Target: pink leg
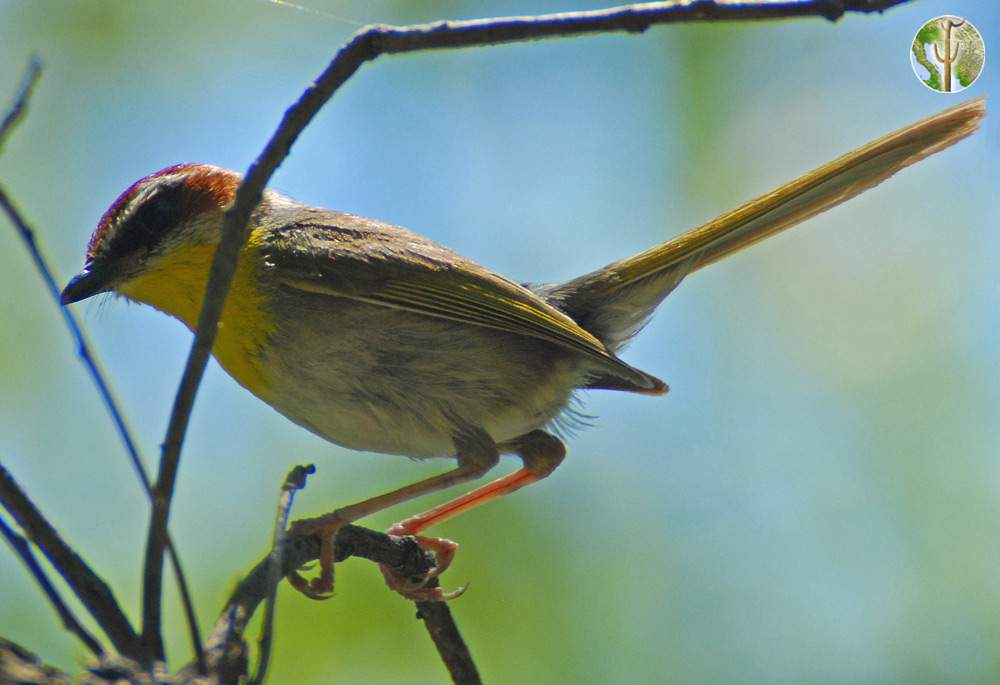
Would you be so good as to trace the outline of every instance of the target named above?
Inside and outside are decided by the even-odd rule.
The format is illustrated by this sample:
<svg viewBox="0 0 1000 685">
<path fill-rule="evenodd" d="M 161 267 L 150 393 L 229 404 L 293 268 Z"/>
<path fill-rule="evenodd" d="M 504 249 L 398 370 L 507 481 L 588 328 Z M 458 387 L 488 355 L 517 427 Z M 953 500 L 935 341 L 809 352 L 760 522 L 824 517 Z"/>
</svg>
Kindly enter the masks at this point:
<svg viewBox="0 0 1000 685">
<path fill-rule="evenodd" d="M 563 461 L 566 451 L 562 441 L 539 429 L 499 446 L 501 451 L 513 451 L 522 458 L 525 466 L 517 471 L 473 490 L 466 494 L 396 524 L 386 531 L 393 536 L 414 535 L 423 548 L 436 552 L 437 564 L 430 574 L 418 583 L 400 577 L 390 569 L 381 567 L 387 582 L 391 587 L 410 599 L 423 599 L 446 600 L 455 598 L 464 592 L 464 587 L 452 593 L 444 593 L 438 588 L 424 588 L 425 584 L 445 571 L 453 559 L 458 545 L 448 540 L 419 536 L 421 532 L 441 522 L 547 477 Z"/>
<path fill-rule="evenodd" d="M 459 466 L 452 470 L 395 490 L 339 509 L 317 518 L 300 520 L 293 523 L 290 532 L 294 535 L 318 535 L 321 541 L 320 558 L 320 575 L 308 581 L 296 572 L 289 574 L 289 580 L 293 587 L 313 599 L 325 599 L 332 593 L 334 584 L 334 541 L 340 528 L 363 517 L 407 500 L 448 487 L 481 477 L 499 461 L 499 453 L 491 438 L 483 432 L 477 432 L 471 438 L 456 440 Z"/>
</svg>

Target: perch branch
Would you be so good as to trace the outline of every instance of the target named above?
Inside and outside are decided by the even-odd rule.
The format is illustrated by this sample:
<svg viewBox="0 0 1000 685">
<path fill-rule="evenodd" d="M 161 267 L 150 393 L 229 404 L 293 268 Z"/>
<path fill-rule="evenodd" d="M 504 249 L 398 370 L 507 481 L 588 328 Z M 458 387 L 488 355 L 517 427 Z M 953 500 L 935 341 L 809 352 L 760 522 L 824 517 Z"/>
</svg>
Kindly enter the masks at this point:
<svg viewBox="0 0 1000 685">
<path fill-rule="evenodd" d="M 235 590 L 220 617 L 206 647 L 210 674 L 207 679 L 196 675 L 193 664 L 173 675 L 157 670 L 154 681 L 166 685 L 208 685 L 212 683 L 239 682 L 246 674 L 245 646 L 242 641 L 242 634 L 254 611 L 274 588 L 271 566 L 271 555 L 260 561 Z M 356 556 L 395 567 L 406 576 L 423 577 L 434 565 L 434 558 L 421 549 L 412 538 L 398 538 L 357 526 L 348 526 L 340 532 L 335 547 L 338 562 Z M 428 630 L 448 637 L 449 655 L 444 659 L 454 681 L 460 685 L 471 685 L 480 681 L 467 651 L 461 643 L 446 603 L 429 602 L 417 604 Z M 70 680 L 65 674 L 39 663 L 37 657 L 0 637 L 0 681 L 43 683 L 47 685 L 69 685 Z M 106 654 L 87 669 L 90 673 L 87 683 L 115 685 L 150 685 L 153 681 L 151 671 L 125 657 Z M 282 577 L 295 568 L 318 559 L 321 541 L 315 536 L 297 537 L 284 540 L 281 568 Z"/>
<path fill-rule="evenodd" d="M 447 602 L 429 601 L 417 601 L 417 617 L 422 620 L 443 662 L 456 685 L 478 685 L 482 682 L 470 652 L 451 613 Z M 436 577 L 429 585 L 433 586 L 439 581 Z"/>
<path fill-rule="evenodd" d="M 35 232 L 0 185 L 0 205 L 19 234 L 61 315 L 77 348 L 78 355 L 88 372 L 114 424 L 128 456 L 148 497 L 152 500 L 152 488 L 135 440 L 89 341 L 73 311 L 61 303 L 60 291 L 51 268 L 38 243 Z M 190 641 L 198 663 L 204 665 L 201 637 L 188 584 L 178 555 L 171 539 L 167 533 L 165 544 L 177 582 L 188 628 Z M 0 127 L 0 153 L 6 137 L 10 135 L 25 113 L 32 92 L 41 74 L 42 63 L 37 58 L 30 61 L 20 87 Z"/>
<path fill-rule="evenodd" d="M 616 7 L 604 10 L 466 21 L 445 21 L 413 26 L 371 26 L 361 29 L 339 51 L 321 75 L 286 112 L 276 132 L 252 164 L 224 216 L 221 239 L 214 256 L 192 347 L 178 388 L 162 450 L 148 534 L 144 568 L 142 639 L 147 662 L 163 657 L 160 621 L 163 555 L 168 520 L 183 441 L 198 388 L 214 341 L 225 300 L 235 271 L 239 250 L 245 241 L 250 215 L 262 196 L 263 189 L 304 128 L 331 97 L 362 65 L 382 55 L 433 49 L 445 49 L 602 32 L 640 32 L 655 24 L 688 21 L 785 18 L 810 15 L 836 20 L 847 11 L 878 12 L 907 0 L 677 0 Z"/>
<path fill-rule="evenodd" d="M 317 535 L 286 537 L 282 547 L 279 581 L 275 581 L 272 574 L 271 555 L 260 561 L 241 582 L 231 596 L 220 616 L 206 646 L 209 671 L 224 681 L 245 672 L 246 648 L 243 642 L 243 633 L 255 610 L 273 592 L 281 578 L 296 569 L 319 558 L 320 541 Z M 408 577 L 424 577 L 434 566 L 435 560 L 410 537 L 400 538 L 350 524 L 339 531 L 335 544 L 335 560 L 340 563 L 353 555 L 395 568 Z M 417 602 L 418 613 L 432 637 L 454 681 L 463 685 L 469 685 L 480 682 L 475 666 L 456 626 L 446 602 Z"/>
</svg>

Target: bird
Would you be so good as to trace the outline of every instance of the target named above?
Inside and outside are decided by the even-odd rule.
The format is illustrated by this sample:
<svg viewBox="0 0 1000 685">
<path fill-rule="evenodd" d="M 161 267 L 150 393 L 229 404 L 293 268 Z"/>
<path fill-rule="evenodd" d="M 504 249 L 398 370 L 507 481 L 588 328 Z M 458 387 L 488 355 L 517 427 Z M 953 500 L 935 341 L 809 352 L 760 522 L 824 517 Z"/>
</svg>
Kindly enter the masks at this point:
<svg viewBox="0 0 1000 685">
<path fill-rule="evenodd" d="M 686 233 L 563 283 L 519 284 L 417 233 L 373 219 L 302 204 L 269 188 L 254 210 L 212 350 L 217 361 L 239 384 L 295 423 L 339 446 L 418 459 L 453 457 L 458 463 L 448 471 L 293 525 L 293 532 L 321 535 L 320 574 L 309 581 L 294 571 L 288 579 L 309 597 L 326 598 L 333 590 L 333 540 L 341 526 L 416 497 L 481 478 L 508 452 L 521 458 L 522 468 L 391 527 L 390 535 L 410 535 L 436 556 L 436 566 L 424 579 L 404 579 L 383 568 L 389 585 L 410 599 L 451 599 L 461 593 L 427 585 L 451 563 L 457 544 L 421 534 L 439 522 L 549 476 L 563 460 L 567 450 L 557 428 L 579 390 L 598 389 L 662 396 L 669 388 L 661 379 L 624 361 L 620 354 L 675 286 L 694 272 L 870 189 L 900 170 L 973 134 L 986 111 L 982 97 L 960 104 L 884 136 Z M 239 173 L 208 164 L 184 162 L 145 176 L 126 189 L 102 216 L 88 243 L 84 267 L 61 292 L 66 306 L 104 292 L 155 307 L 195 330 L 225 211 L 243 180 Z"/>
</svg>

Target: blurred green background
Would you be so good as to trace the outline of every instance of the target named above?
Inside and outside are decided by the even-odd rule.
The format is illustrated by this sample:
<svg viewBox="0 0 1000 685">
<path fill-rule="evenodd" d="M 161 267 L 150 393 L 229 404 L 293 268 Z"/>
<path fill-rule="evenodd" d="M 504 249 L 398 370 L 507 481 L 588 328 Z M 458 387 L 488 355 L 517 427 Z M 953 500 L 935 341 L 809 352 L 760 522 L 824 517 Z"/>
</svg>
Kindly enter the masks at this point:
<svg viewBox="0 0 1000 685">
<path fill-rule="evenodd" d="M 596 424 L 573 439 L 569 458 L 552 479 L 439 528 L 463 547 L 444 585 L 472 584 L 453 609 L 487 682 L 499 683 L 662 682 L 996 682 L 1000 677 L 1000 439 L 999 196 L 1000 142 L 995 113 L 977 136 L 807 224 L 700 273 L 676 291 L 624 357 L 672 384 L 664 399 L 595 392 L 583 398 Z M 363 68 L 312 123 L 272 183 L 297 199 L 403 224 L 518 280 L 549 281 L 572 277 L 676 234 L 883 133 L 973 96 L 999 94 L 1000 5 L 986 0 L 920 0 L 880 15 L 656 28 L 637 36 L 616 35 L 385 58 Z M 317 13 L 252 0 L 75 2 L 0 0 L 0 103 L 13 93 L 29 54 L 39 53 L 47 67 L 28 116 L 0 156 L 0 179 L 38 230 L 40 240 L 63 282 L 79 268 L 88 236 L 105 207 L 136 178 L 178 161 L 206 161 L 244 171 L 288 106 L 359 25 L 601 7 L 600 2 L 417 2 L 301 0 Z M 0 219 L 0 459 L 112 586 L 135 617 L 147 504 L 58 316 L 13 231 Z M 278 486 L 291 464 L 315 462 L 319 468 L 293 514 L 313 514 L 436 473 L 449 465 L 344 451 L 297 428 L 236 385 L 213 363 L 203 384 L 187 440 L 171 527 L 189 571 L 204 627 L 209 625 L 235 581 L 266 551 Z M 317 604 L 283 588 L 271 683 L 445 682 L 446 675 L 410 604 L 387 592 L 374 565 L 355 560 L 339 566 L 335 600 Z M 150 460 L 156 456 L 191 335 L 180 324 L 150 309 L 112 300 L 79 308 Z M 908 47 L 921 23 L 945 12 L 972 20 L 985 38 L 988 59 L 979 82 L 957 98 L 929 91 L 911 73 Z M 84 652 L 58 621 L 13 554 L 0 548 L 0 632 L 64 668 L 79 669 Z M 189 659 L 176 596 L 168 591 L 169 652 L 175 666 Z M 440 500 L 439 495 L 365 521 L 377 529 Z"/>
</svg>

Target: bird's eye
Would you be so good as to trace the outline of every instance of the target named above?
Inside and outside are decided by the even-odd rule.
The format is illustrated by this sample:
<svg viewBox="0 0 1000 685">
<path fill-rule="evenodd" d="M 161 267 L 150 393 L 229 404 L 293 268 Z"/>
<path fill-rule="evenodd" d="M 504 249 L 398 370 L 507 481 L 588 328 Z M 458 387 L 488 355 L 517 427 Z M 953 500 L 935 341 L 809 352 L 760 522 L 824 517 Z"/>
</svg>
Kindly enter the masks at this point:
<svg viewBox="0 0 1000 685">
<path fill-rule="evenodd" d="M 166 187 L 154 192 L 137 208 L 118 233 L 111 246 L 112 251 L 124 255 L 140 249 L 151 250 L 159 244 L 176 221 L 179 205 L 177 189 Z"/>
<path fill-rule="evenodd" d="M 159 234 L 168 227 L 173 217 L 176 200 L 169 191 L 162 191 L 155 194 L 147 200 L 139 210 L 136 217 L 137 222 L 141 223 L 143 230 L 153 235 Z"/>
<path fill-rule="evenodd" d="M 164 192 L 159 192 L 151 197 L 145 204 L 144 208 L 146 212 L 155 215 L 159 215 L 165 213 L 169 208 L 169 201 Z"/>
</svg>

